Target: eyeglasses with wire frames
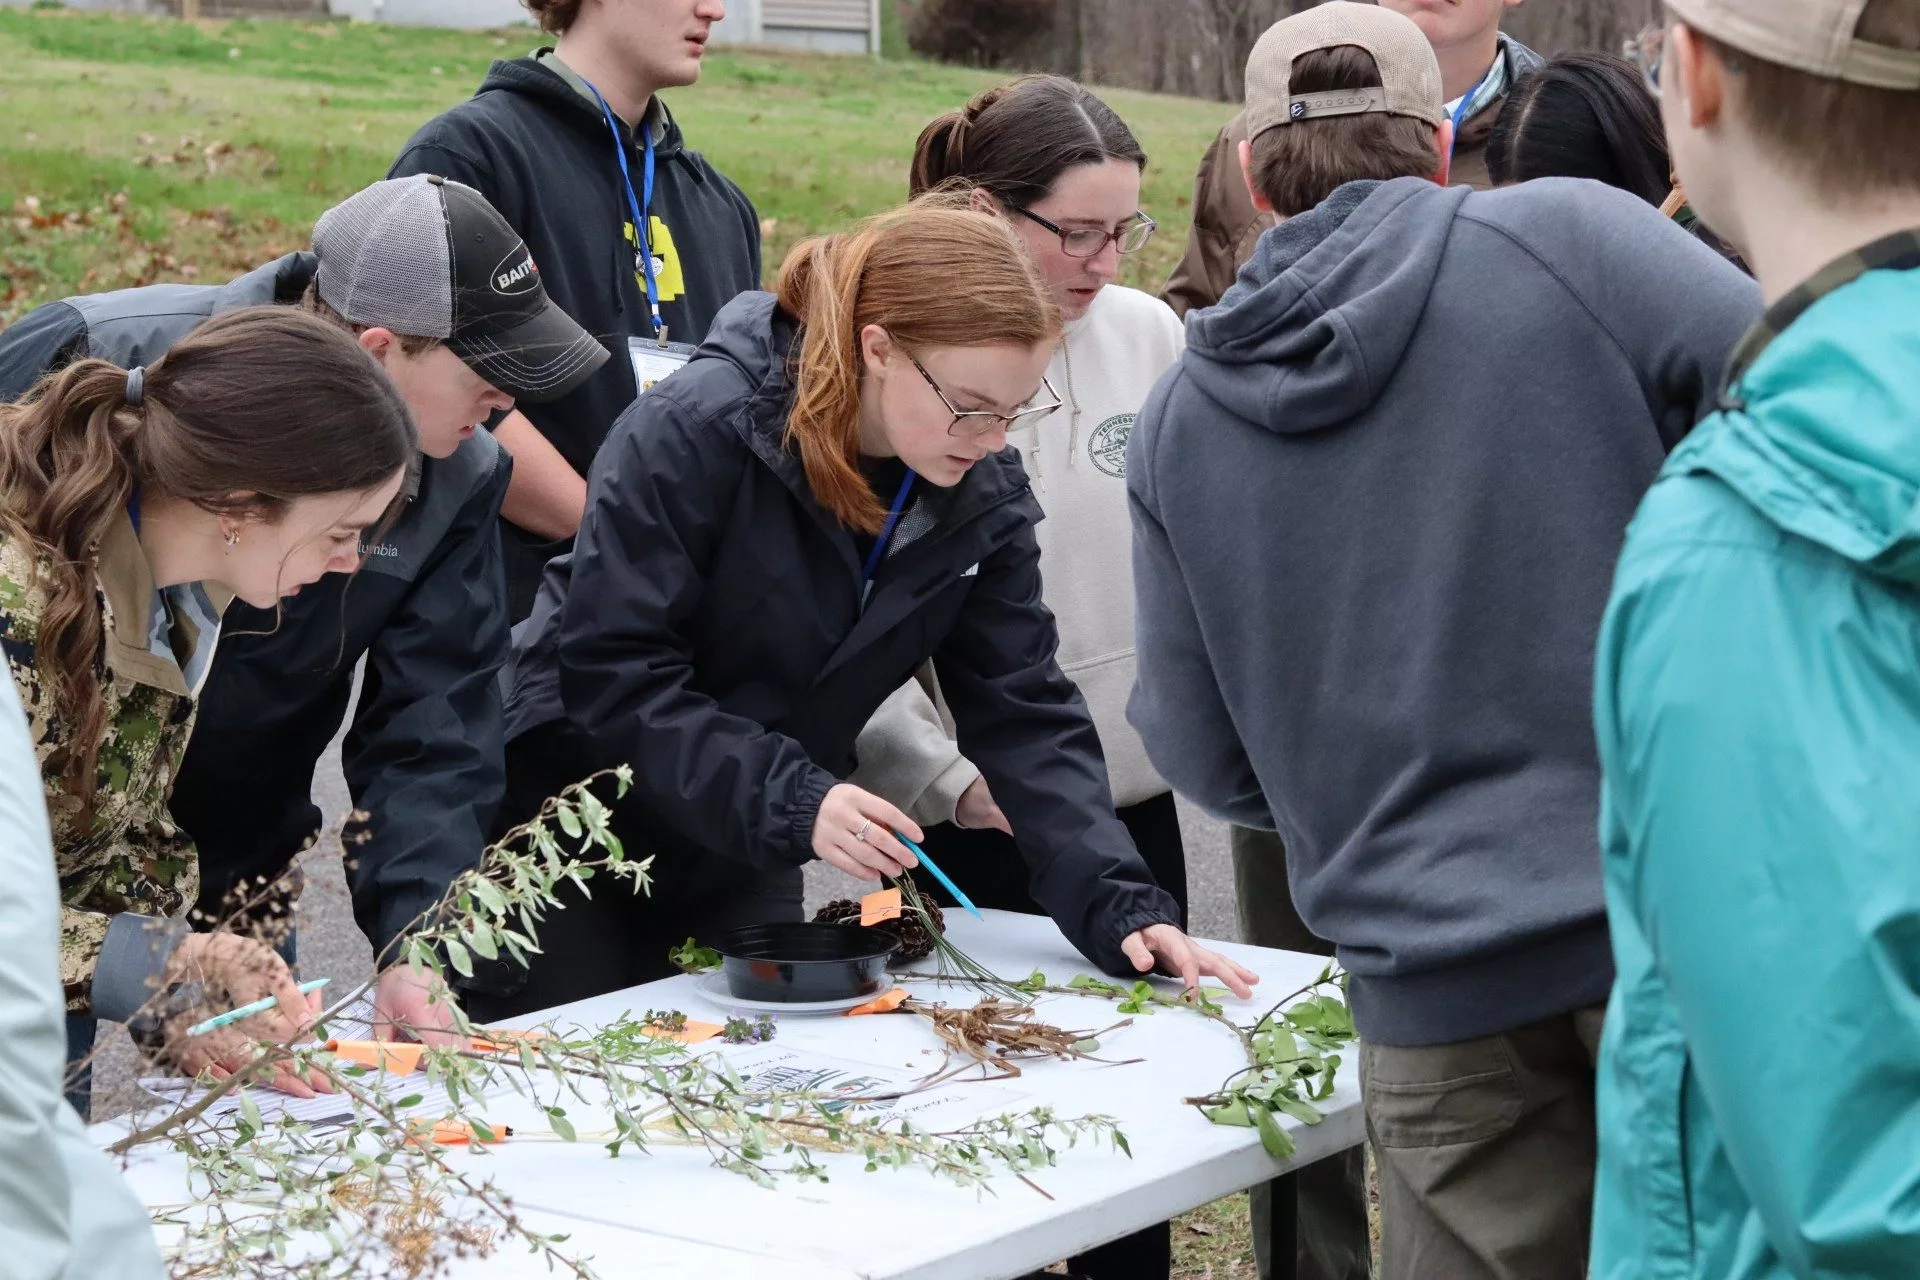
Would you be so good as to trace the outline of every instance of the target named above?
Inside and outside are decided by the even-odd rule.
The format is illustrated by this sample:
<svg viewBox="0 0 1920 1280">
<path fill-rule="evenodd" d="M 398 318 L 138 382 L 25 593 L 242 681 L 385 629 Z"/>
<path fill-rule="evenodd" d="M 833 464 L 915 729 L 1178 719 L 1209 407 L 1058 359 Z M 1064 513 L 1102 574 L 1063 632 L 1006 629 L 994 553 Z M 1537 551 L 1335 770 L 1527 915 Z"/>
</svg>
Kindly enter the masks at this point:
<svg viewBox="0 0 1920 1280">
<path fill-rule="evenodd" d="M 1623 55 L 1628 61 L 1637 65 L 1647 84 L 1657 99 L 1662 93 L 1661 82 L 1669 49 L 1669 28 L 1655 23 L 1623 41 Z M 1724 69 L 1736 74 L 1744 73 L 1744 63 L 1738 55 L 1724 49 L 1719 52 L 1719 59 Z"/>
<path fill-rule="evenodd" d="M 1667 27 L 1663 24 L 1654 24 L 1625 39 L 1622 52 L 1627 61 L 1637 66 L 1651 91 L 1658 97 L 1661 93 L 1661 76 L 1667 48 Z"/>
<path fill-rule="evenodd" d="M 1157 223 L 1143 212 L 1137 212 L 1117 230 L 1109 232 L 1096 228 L 1065 229 L 1048 219 L 1022 206 L 1007 201 L 1007 207 L 1057 235 L 1064 253 L 1074 258 L 1093 258 L 1104 250 L 1108 243 L 1114 243 L 1121 255 L 1133 254 L 1143 248 L 1157 228 Z"/>
<path fill-rule="evenodd" d="M 1063 403 L 1049 380 L 1043 374 L 1043 389 L 1049 403 L 1030 403 L 1010 415 L 981 410 L 962 410 L 955 407 L 947 395 L 917 357 L 906 351 L 909 359 L 952 415 L 948 430 L 950 435 L 972 438 L 988 434 L 999 424 L 1010 432 L 1034 426 L 1061 407 Z"/>
</svg>

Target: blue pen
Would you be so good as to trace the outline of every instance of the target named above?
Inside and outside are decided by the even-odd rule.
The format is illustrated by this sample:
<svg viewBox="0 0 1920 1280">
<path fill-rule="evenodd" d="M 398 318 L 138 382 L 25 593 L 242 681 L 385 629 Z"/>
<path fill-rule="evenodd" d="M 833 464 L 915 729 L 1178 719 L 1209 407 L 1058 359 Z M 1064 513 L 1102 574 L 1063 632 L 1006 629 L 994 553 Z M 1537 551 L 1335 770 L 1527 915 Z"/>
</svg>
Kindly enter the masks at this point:
<svg viewBox="0 0 1920 1280">
<path fill-rule="evenodd" d="M 935 865 L 920 846 L 896 830 L 892 833 L 910 850 L 914 853 L 921 863 L 955 899 L 960 905 L 977 918 L 984 919 L 980 911 L 964 892 L 960 890 L 950 878 Z"/>
<path fill-rule="evenodd" d="M 275 997 L 266 997 L 207 1019 L 191 1027 L 186 1034 L 190 1037 L 202 1035 L 258 1013 L 266 1011 L 278 1004 Z M 309 994 L 328 985 L 330 978 L 322 978 L 299 984 L 299 990 L 304 994 Z"/>
</svg>

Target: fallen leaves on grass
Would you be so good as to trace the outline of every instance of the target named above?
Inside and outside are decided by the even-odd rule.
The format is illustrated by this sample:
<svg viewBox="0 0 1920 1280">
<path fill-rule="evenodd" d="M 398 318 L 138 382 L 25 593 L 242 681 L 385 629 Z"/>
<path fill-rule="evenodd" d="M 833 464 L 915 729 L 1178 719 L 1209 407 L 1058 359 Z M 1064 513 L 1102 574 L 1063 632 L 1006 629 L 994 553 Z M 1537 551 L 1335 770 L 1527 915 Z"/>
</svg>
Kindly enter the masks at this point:
<svg viewBox="0 0 1920 1280">
<path fill-rule="evenodd" d="M 38 304 L 69 293 L 142 286 L 164 280 L 225 280 L 295 248 L 301 242 L 274 219 L 256 219 L 242 225 L 227 206 L 141 215 L 124 189 L 97 203 L 61 207 L 32 194 L 20 196 L 0 217 L 0 327 Z M 74 280 L 71 263 L 76 259 L 87 264 Z"/>
</svg>

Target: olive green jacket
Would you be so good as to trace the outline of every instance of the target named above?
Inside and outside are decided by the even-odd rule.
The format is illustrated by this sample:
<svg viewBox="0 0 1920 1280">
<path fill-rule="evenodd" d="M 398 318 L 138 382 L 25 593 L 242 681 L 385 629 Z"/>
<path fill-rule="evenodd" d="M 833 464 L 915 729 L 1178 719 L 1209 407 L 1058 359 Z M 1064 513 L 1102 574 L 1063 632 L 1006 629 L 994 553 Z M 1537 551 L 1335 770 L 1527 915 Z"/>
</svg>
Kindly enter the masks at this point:
<svg viewBox="0 0 1920 1280">
<path fill-rule="evenodd" d="M 37 633 L 47 599 L 29 548 L 0 533 L 0 642 L 29 725 L 43 780 L 62 901 L 60 971 L 68 1009 L 123 1021 L 150 995 L 151 982 L 185 926 L 178 918 L 193 900 L 199 875 L 193 846 L 168 816 L 168 793 L 192 726 L 194 705 L 179 661 L 154 652 L 151 643 L 158 599 L 148 564 L 130 520 L 120 520 L 103 540 L 96 563 L 106 633 L 98 669 L 107 706 L 107 734 L 99 752 L 96 791 L 88 800 L 69 793 L 61 779 L 70 743 L 38 670 Z M 189 654 L 218 637 L 197 634 L 190 622 L 175 622 L 168 637 L 175 652 Z"/>
</svg>

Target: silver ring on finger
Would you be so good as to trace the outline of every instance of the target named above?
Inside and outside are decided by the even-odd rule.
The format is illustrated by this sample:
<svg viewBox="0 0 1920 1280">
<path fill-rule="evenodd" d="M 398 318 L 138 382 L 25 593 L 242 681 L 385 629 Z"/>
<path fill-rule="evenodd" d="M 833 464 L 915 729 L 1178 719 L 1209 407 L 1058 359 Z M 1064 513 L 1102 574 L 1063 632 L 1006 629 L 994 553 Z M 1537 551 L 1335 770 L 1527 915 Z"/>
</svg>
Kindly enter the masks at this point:
<svg viewBox="0 0 1920 1280">
<path fill-rule="evenodd" d="M 872 820 L 869 819 L 864 821 L 854 834 L 856 841 L 865 844 L 867 841 L 867 835 L 873 825 Z"/>
</svg>

